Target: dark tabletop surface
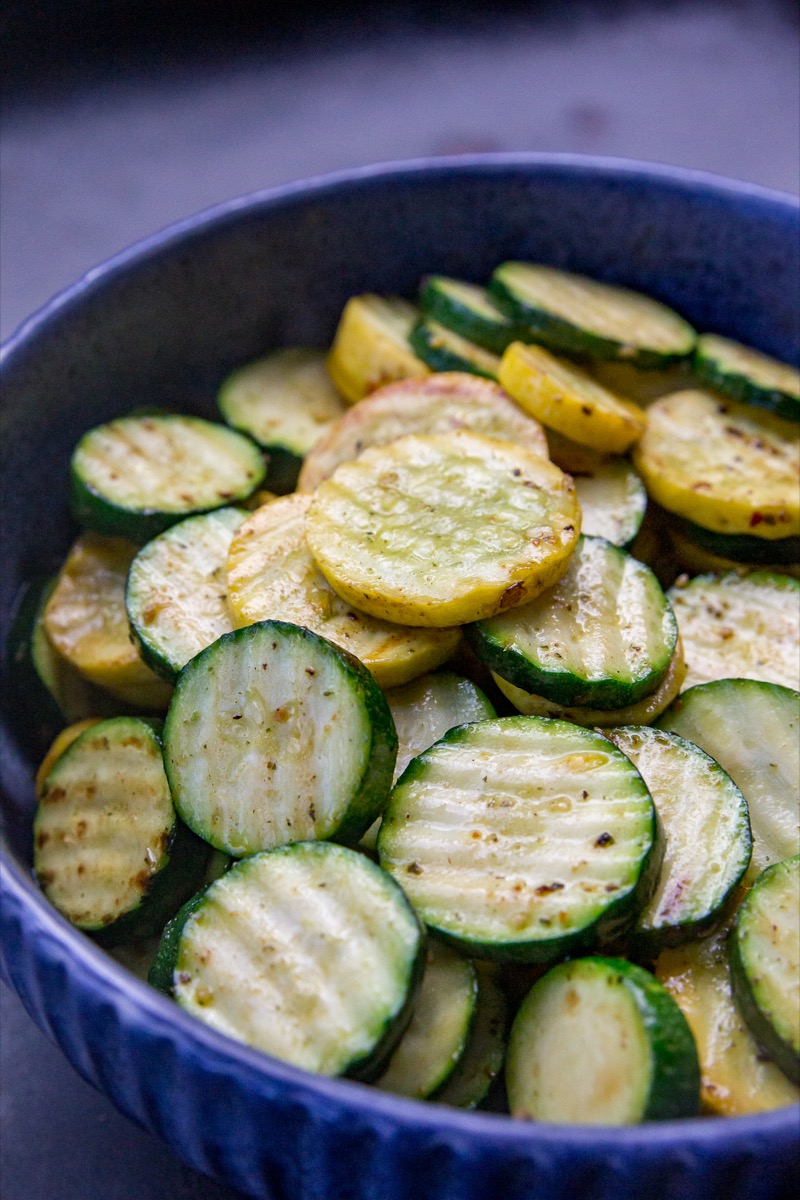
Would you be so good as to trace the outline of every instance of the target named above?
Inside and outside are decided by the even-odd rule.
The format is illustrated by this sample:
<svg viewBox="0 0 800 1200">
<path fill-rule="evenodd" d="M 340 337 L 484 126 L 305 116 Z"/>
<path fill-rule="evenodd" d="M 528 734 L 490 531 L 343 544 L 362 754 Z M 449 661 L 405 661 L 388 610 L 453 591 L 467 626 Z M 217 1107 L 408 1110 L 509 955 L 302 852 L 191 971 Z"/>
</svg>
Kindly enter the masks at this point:
<svg viewBox="0 0 800 1200">
<path fill-rule="evenodd" d="M 168 223 L 238 194 L 321 172 L 375 161 L 483 150 L 554 150 L 617 155 L 700 168 L 794 192 L 800 191 L 800 65 L 796 49 L 797 5 L 779 0 L 688 0 L 670 3 L 598 0 L 483 5 L 459 0 L 443 3 L 260 4 L 246 0 L 37 0 L 11 0 L 0 16 L 5 81 L 0 149 L 0 330 L 6 338 L 27 315 L 97 262 Z M 28 1018 L 15 995 L 0 985 L 0 1191 L 4 1200 L 231 1200 L 239 1194 L 186 1168 L 160 1141 L 132 1124 L 80 1078 Z"/>
</svg>

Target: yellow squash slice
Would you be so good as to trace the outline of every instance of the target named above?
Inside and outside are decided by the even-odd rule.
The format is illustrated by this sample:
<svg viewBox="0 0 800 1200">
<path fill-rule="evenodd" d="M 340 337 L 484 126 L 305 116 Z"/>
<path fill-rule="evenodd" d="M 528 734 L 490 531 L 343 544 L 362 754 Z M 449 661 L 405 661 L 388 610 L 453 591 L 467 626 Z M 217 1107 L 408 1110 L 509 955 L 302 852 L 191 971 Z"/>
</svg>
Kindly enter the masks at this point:
<svg viewBox="0 0 800 1200">
<path fill-rule="evenodd" d="M 542 347 L 514 341 L 506 350 L 501 361 L 498 377 L 501 384 L 524 410 L 550 428 L 572 440 L 600 452 L 623 453 L 639 439 L 645 427 L 645 415 L 637 405 L 614 394 L 575 365 L 555 357 Z"/>
<path fill-rule="evenodd" d="M 347 402 L 354 404 L 378 387 L 395 380 L 428 376 L 429 368 L 414 353 L 407 339 L 419 315 L 416 307 L 402 298 L 366 293 L 352 297 L 344 307 L 327 360 L 327 367 L 333 382 Z"/>
<path fill-rule="evenodd" d="M 756 408 L 698 390 L 686 390 L 658 399 L 647 411 L 647 428 L 634 453 L 634 461 L 651 495 L 662 507 L 711 531 L 727 534 L 745 534 L 771 540 L 800 535 L 800 438 L 797 425 Z"/>
<path fill-rule="evenodd" d="M 506 442 L 460 431 L 448 435 L 409 436 L 367 451 L 356 461 L 343 464 L 316 490 L 306 518 L 306 535 L 313 555 L 334 590 L 352 605 L 384 619 L 415 626 L 450 626 L 476 620 L 525 602 L 556 582 L 566 570 L 580 531 L 580 511 L 572 479 L 538 454 Z"/>
<path fill-rule="evenodd" d="M 354 654 L 367 666 L 381 687 L 391 687 L 407 682 L 445 662 L 455 650 L 461 637 L 459 629 L 418 629 L 392 624 L 360 612 L 334 593 L 316 565 L 305 539 L 305 516 L 311 501 L 311 495 L 296 493 L 272 502 L 251 515 L 236 532 L 228 554 L 228 602 L 237 627 L 268 619 L 279 619 L 306 627 Z"/>
<path fill-rule="evenodd" d="M 547 441 L 541 425 L 523 412 L 499 385 L 466 372 L 439 372 L 421 380 L 405 380 L 382 387 L 353 407 L 331 427 L 306 458 L 298 480 L 298 491 L 312 491 L 343 462 L 352 460 L 370 446 L 385 444 L 405 435 L 443 434 L 462 429 L 486 436 L 516 442 L 547 458 Z"/>
<path fill-rule="evenodd" d="M 124 540 L 86 533 L 74 543 L 61 570 L 54 590 L 45 609 L 44 624 L 48 636 L 58 652 L 85 677 L 127 703 L 141 708 L 159 710 L 167 707 L 172 688 L 146 666 L 130 638 L 125 602 L 126 575 L 138 548 Z"/>
</svg>

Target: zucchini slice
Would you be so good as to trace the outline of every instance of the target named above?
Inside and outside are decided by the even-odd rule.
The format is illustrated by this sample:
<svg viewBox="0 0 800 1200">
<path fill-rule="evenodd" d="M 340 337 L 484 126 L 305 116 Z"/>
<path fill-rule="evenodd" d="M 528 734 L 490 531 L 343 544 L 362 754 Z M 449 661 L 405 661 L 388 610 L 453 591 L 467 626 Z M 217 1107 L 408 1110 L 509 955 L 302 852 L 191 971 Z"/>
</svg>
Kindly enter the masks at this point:
<svg viewBox="0 0 800 1200">
<path fill-rule="evenodd" d="M 751 857 L 752 841 L 747 806 L 741 791 L 715 761 L 694 744 L 674 734 L 645 727 L 626 726 L 609 731 L 608 737 L 636 765 L 653 798 L 665 839 L 665 852 L 660 877 L 654 894 L 637 919 L 635 939 L 637 953 L 654 957 L 662 948 L 707 934 L 730 913 Z"/>
<path fill-rule="evenodd" d="M 419 378 L 429 375 L 430 369 L 414 352 L 409 343 L 410 332 L 419 315 L 416 306 L 399 297 L 365 293 L 350 298 L 343 309 L 326 362 L 330 377 L 347 403 L 354 404 L 380 386 L 400 379 Z"/>
<path fill-rule="evenodd" d="M 557 358 L 543 347 L 516 342 L 508 347 L 501 360 L 498 373 L 500 383 L 524 410 L 550 428 L 572 440 L 601 452 L 624 453 L 640 438 L 645 428 L 646 418 L 639 406 L 612 393 L 579 367 Z"/>
<path fill-rule="evenodd" d="M 779 540 L 800 535 L 800 438 L 797 426 L 769 413 L 702 391 L 688 390 L 660 398 L 647 411 L 647 427 L 634 452 L 634 462 L 652 498 L 669 511 L 717 534 L 746 535 L 774 544 Z"/>
<path fill-rule="evenodd" d="M 306 520 L 306 535 L 313 556 L 334 590 L 352 605 L 381 618 L 404 624 L 439 627 L 461 624 L 519 604 L 552 585 L 563 575 L 580 531 L 580 513 L 571 479 L 539 455 L 508 443 L 459 430 L 446 436 L 411 436 L 365 451 L 357 461 L 342 464 L 315 492 Z"/>
<path fill-rule="evenodd" d="M 512 1116 L 529 1120 L 586 1125 L 629 1125 L 649 1120 L 686 1118 L 697 1115 L 700 1098 L 700 1071 L 696 1047 L 687 1021 L 668 991 L 647 971 L 623 959 L 594 957 L 563 963 L 552 968 L 532 987 L 511 1027 L 506 1065 L 506 1087 Z"/>
<path fill-rule="evenodd" d="M 582 530 L 584 534 L 604 538 L 616 546 L 629 549 L 642 526 L 647 506 L 647 493 L 643 482 L 626 458 L 617 458 L 602 462 L 581 472 L 571 472 L 582 513 Z"/>
<path fill-rule="evenodd" d="M 390 791 L 398 741 L 387 702 L 368 670 L 356 658 L 308 630 L 285 622 L 265 621 L 225 635 L 191 660 L 179 676 L 164 728 L 165 763 L 176 807 L 188 826 L 215 847 L 237 858 L 289 842 L 318 838 L 358 839 L 377 816 Z"/>
<path fill-rule="evenodd" d="M 338 845 L 301 841 L 247 858 L 210 885 L 185 919 L 177 942 L 174 973 L 174 997 L 180 1006 L 220 1032 L 306 1070 L 331 1076 L 347 1073 L 365 1078 L 380 1071 L 408 1022 L 422 964 L 424 941 L 419 922 L 401 890 L 389 876 L 363 855 Z"/>
<path fill-rule="evenodd" d="M 255 511 L 243 524 L 231 542 L 227 563 L 228 599 L 235 626 L 242 626 L 273 618 L 304 626 L 353 654 L 365 664 L 381 687 L 398 686 L 440 665 L 451 656 L 461 637 L 459 629 L 421 629 L 390 623 L 355 609 L 333 591 L 312 558 L 305 536 L 305 519 L 312 497 L 297 493 L 279 499 Z"/>
<path fill-rule="evenodd" d="M 116 717 L 96 723 L 77 736 L 57 758 L 42 784 L 34 824 L 34 869 L 47 898 L 76 926 L 110 943 L 154 936 L 203 879 L 209 848 L 186 829 L 176 817 L 163 764 L 159 737 L 151 723 L 135 717 Z"/>
<path fill-rule="evenodd" d="M 277 494 L 293 491 L 303 459 L 332 423 L 344 412 L 346 407 L 334 386 L 326 367 L 324 352 L 291 346 L 238 368 L 224 380 L 216 402 L 222 417 L 229 425 L 252 438 L 267 452 L 268 461 L 265 485 Z"/>
<path fill-rule="evenodd" d="M 447 1083 L 464 1052 L 469 1039 L 476 1008 L 478 985 L 475 968 L 469 961 L 443 943 L 429 939 L 424 971 L 414 1003 L 412 1018 L 381 1076 L 374 1083 L 382 1090 L 419 1099 L 426 1098 Z"/>
<path fill-rule="evenodd" d="M 701 1100 L 704 1113 L 726 1116 L 735 1116 L 771 1110 L 800 1102 L 800 1090 L 790 1082 L 776 1064 L 761 1052 L 734 1001 L 728 963 L 728 931 L 724 929 L 713 936 L 663 951 L 656 964 L 656 975 L 683 1011 L 694 1035 L 701 1066 Z"/>
<path fill-rule="evenodd" d="M 71 459 L 71 505 L 74 518 L 87 529 L 143 544 L 182 518 L 245 500 L 263 482 L 266 468 L 261 451 L 251 439 L 225 426 L 194 417 L 175 414 L 154 414 L 119 418 L 89 431 L 80 439 Z"/>
<path fill-rule="evenodd" d="M 735 999 L 756 1040 L 796 1086 L 800 1086 L 800 907 L 800 854 L 768 868 L 758 878 L 739 909 L 730 943 L 732 983 Z"/>
<path fill-rule="evenodd" d="M 477 284 L 439 275 L 424 278 L 419 295 L 419 304 L 424 315 L 471 342 L 500 356 L 508 345 L 522 336 L 520 328 L 511 321 L 494 302 L 487 289 Z"/>
<path fill-rule="evenodd" d="M 457 727 L 409 764 L 393 791 L 377 837 L 380 863 L 394 875 L 427 925 L 474 957 L 523 962 L 547 962 L 623 938 L 652 891 L 662 858 L 652 799 L 634 765 L 602 735 L 559 721 L 509 716 Z"/>
<path fill-rule="evenodd" d="M 781 685 L 748 679 L 722 679 L 690 688 L 682 694 L 658 720 L 658 727 L 676 733 L 699 746 L 715 759 L 739 787 L 747 801 L 753 837 L 752 861 L 745 882 L 751 883 L 766 866 L 799 853 L 800 840 L 800 693 Z"/>
<path fill-rule="evenodd" d="M 789 365 L 774 359 L 748 346 L 715 334 L 703 334 L 698 339 L 694 357 L 694 370 L 701 382 L 741 403 L 764 407 L 791 421 L 800 421 L 800 371 Z"/>
<path fill-rule="evenodd" d="M 681 575 L 668 593 L 679 626 L 687 661 L 686 687 L 723 678 L 755 678 L 800 690 L 800 582 L 789 576 L 763 570 L 743 575 L 737 572 L 707 573 L 691 579 Z"/>
<path fill-rule="evenodd" d="M 232 628 L 227 602 L 226 577 L 227 552 L 233 535 L 246 516 L 239 508 L 224 508 L 179 522 L 146 544 L 131 562 L 126 585 L 126 607 L 131 629 L 144 661 L 161 676 L 173 683 L 182 667 L 196 654 Z"/>
<path fill-rule="evenodd" d="M 469 679 L 448 670 L 427 674 L 405 685 L 387 690 L 386 695 L 397 731 L 399 744 L 395 774 L 397 780 L 411 760 L 436 742 L 450 729 L 456 726 L 492 718 L 497 715 L 485 693 Z"/>
<path fill-rule="evenodd" d="M 419 358 L 434 371 L 461 371 L 496 380 L 500 363 L 500 357 L 455 332 L 431 317 L 422 317 L 414 325 L 409 335 L 409 344 Z"/>
<path fill-rule="evenodd" d="M 492 678 L 500 691 L 520 713 L 532 716 L 562 719 L 586 728 L 610 728 L 620 725 L 649 725 L 674 701 L 680 692 L 685 674 L 685 665 L 680 637 L 667 671 L 662 681 L 655 690 L 636 703 L 617 709 L 599 709 L 587 707 L 560 705 L 540 695 L 523 690 L 510 683 L 497 674 L 492 672 Z"/>
<path fill-rule="evenodd" d="M 508 1004 L 504 993 L 492 977 L 491 970 L 486 964 L 478 962 L 475 966 L 478 983 L 477 1001 L 469 1040 L 453 1071 L 432 1099 L 438 1103 L 465 1109 L 474 1109 L 485 1099 L 493 1082 L 500 1074 L 505 1058 L 508 1022 Z"/>
<path fill-rule="evenodd" d="M 78 538 L 69 551 L 44 611 L 43 622 L 46 633 L 58 653 L 86 679 L 126 703 L 144 709 L 163 711 L 168 703 L 172 689 L 147 666 L 131 640 L 125 602 L 125 590 L 128 571 L 136 553 L 136 546 L 124 540 L 87 533 Z"/>
<path fill-rule="evenodd" d="M 525 325 L 529 338 L 558 352 L 602 359 L 620 359 L 642 368 L 664 368 L 689 355 L 694 347 L 696 335 L 691 326 L 672 309 L 644 294 L 540 264 L 520 262 L 506 262 L 497 267 L 488 286 L 492 296 L 511 319 Z"/>
<path fill-rule="evenodd" d="M 653 572 L 645 565 L 603 539 L 581 536 L 568 568 L 555 587 L 526 604 L 468 626 L 464 633 L 478 657 L 501 677 L 521 689 L 541 695 L 558 705 L 611 709 L 632 706 L 656 690 L 666 675 L 677 645 L 678 629 L 674 614 Z"/>
<path fill-rule="evenodd" d="M 693 574 L 734 571 L 741 572 L 752 569 L 753 565 L 732 558 L 721 552 L 720 544 L 727 548 L 727 539 L 722 539 L 722 535 L 714 535 L 717 551 L 705 548 L 691 535 L 701 528 L 688 522 L 673 518 L 666 531 L 675 561 L 673 576 L 680 570 Z M 800 578 L 800 561 L 780 564 L 776 561 L 760 564 L 762 569 L 788 575 L 794 578 Z M 763 542 L 759 539 L 749 537 L 748 544 L 758 544 L 759 555 L 764 547 L 777 547 L 780 554 L 781 542 Z M 701 531 L 704 541 L 711 541 L 711 537 L 706 537 L 707 531 Z M 787 541 L 798 542 L 798 539 L 783 539 Z M 743 536 L 736 541 L 743 541 Z M 800 552 L 796 557 L 800 560 Z"/>
<path fill-rule="evenodd" d="M 771 540 L 754 534 L 726 534 L 711 530 L 686 519 L 677 519 L 672 537 L 683 535 L 699 549 L 724 559 L 732 560 L 734 566 L 749 565 L 759 565 L 777 568 L 793 566 L 797 568 L 800 563 L 800 536 L 779 537 Z M 760 520 L 756 520 L 754 527 L 758 527 Z"/>
<path fill-rule="evenodd" d="M 421 380 L 403 381 L 382 387 L 356 405 L 335 423 L 306 458 L 298 480 L 298 491 L 312 491 L 342 463 L 356 458 L 368 447 L 385 444 L 409 434 L 445 434 L 459 429 L 517 443 L 546 458 L 548 454 L 547 441 L 539 423 L 522 412 L 499 385 L 462 372 L 442 372 Z"/>
</svg>

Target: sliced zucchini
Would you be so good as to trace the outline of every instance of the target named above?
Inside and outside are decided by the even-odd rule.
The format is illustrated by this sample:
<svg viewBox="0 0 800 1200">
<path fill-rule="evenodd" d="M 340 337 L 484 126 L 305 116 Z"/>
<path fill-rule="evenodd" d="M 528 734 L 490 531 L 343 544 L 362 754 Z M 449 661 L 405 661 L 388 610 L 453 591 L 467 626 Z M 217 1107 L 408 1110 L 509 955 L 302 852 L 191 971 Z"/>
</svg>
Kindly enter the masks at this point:
<svg viewBox="0 0 800 1200">
<path fill-rule="evenodd" d="M 409 335 L 418 315 L 417 307 L 402 298 L 365 293 L 350 298 L 344 308 L 326 362 L 332 381 L 347 403 L 354 404 L 379 387 L 395 380 L 424 377 L 430 373 L 428 366 L 415 354 L 409 343 Z"/>
<path fill-rule="evenodd" d="M 266 486 L 277 493 L 290 492 L 295 486 L 302 461 L 333 421 L 345 412 L 345 406 L 334 386 L 326 367 L 324 353 L 311 349 L 293 347 L 280 350 L 237 369 L 224 380 L 217 398 L 218 408 L 224 420 L 234 428 L 246 434 L 268 452 Z"/>
<path fill-rule="evenodd" d="M 790 536 L 768 539 L 757 534 L 726 534 L 711 530 L 686 519 L 678 519 L 675 523 L 675 533 L 689 539 L 698 548 L 721 558 L 732 560 L 733 565 L 759 565 L 777 567 L 800 566 L 800 536 Z M 755 513 L 752 519 L 756 529 L 761 523 Z"/>
<path fill-rule="evenodd" d="M 523 262 L 506 262 L 497 267 L 488 286 L 492 296 L 511 319 L 525 325 L 529 338 L 558 352 L 602 359 L 620 359 L 642 368 L 664 368 L 689 355 L 694 347 L 696 335 L 691 326 L 673 310 L 644 294 L 543 265 Z"/>
<path fill-rule="evenodd" d="M 732 571 L 742 572 L 752 568 L 745 563 L 701 546 L 689 533 L 701 529 L 691 523 L 674 518 L 667 530 L 667 535 L 676 564 L 673 576 L 680 570 L 694 574 Z M 774 562 L 762 564 L 762 569 L 769 570 L 796 578 L 800 578 L 800 561 L 795 563 L 781 564 Z M 758 543 L 758 551 L 762 553 L 762 547 L 781 546 L 780 542 L 763 542 L 759 539 L 750 538 L 747 543 L 752 544 Z M 706 536 L 707 531 L 700 531 L 704 541 L 709 540 Z M 721 542 L 728 549 L 727 539 Z M 722 540 L 722 535 L 715 535 L 716 539 Z M 786 541 L 797 541 L 797 539 L 786 539 Z"/>
<path fill-rule="evenodd" d="M 579 367 L 558 358 L 542 347 L 514 341 L 506 350 L 501 360 L 498 373 L 500 383 L 525 411 L 551 429 L 578 443 L 586 445 L 600 452 L 623 453 L 641 438 L 647 419 L 638 406 L 610 392 Z"/>
<path fill-rule="evenodd" d="M 647 409 L 647 427 L 634 452 L 634 462 L 652 498 L 669 511 L 715 533 L 751 536 L 773 544 L 784 538 L 797 538 L 800 533 L 800 439 L 796 426 L 766 412 L 706 392 L 689 390 L 662 397 Z"/>
<path fill-rule="evenodd" d="M 194 655 L 233 628 L 227 602 L 226 573 L 227 553 L 232 537 L 247 515 L 239 508 L 225 508 L 181 521 L 146 544 L 132 561 L 127 578 L 125 601 L 131 630 L 144 661 L 161 676 L 174 683 L 179 671 Z"/>
<path fill-rule="evenodd" d="M 667 709 L 679 694 L 685 674 L 685 665 L 680 637 L 668 669 L 660 685 L 651 693 L 636 703 L 619 709 L 599 709 L 576 706 L 562 706 L 543 697 L 516 687 L 495 673 L 492 677 L 499 689 L 520 713 L 533 716 L 562 719 L 587 728 L 609 728 L 620 725 L 648 725 Z"/>
<path fill-rule="evenodd" d="M 686 687 L 723 678 L 755 678 L 800 690 L 800 582 L 786 575 L 763 571 L 741 574 L 729 571 L 724 573 L 707 573 L 691 579 L 681 575 L 668 593 L 679 626 L 687 660 Z"/>
<path fill-rule="evenodd" d="M 699 379 L 706 385 L 742 403 L 764 407 L 791 421 L 800 421 L 800 371 L 741 343 L 713 334 L 703 334 L 698 339 L 694 357 L 694 369 Z"/>
<path fill-rule="evenodd" d="M 753 855 L 745 882 L 751 882 L 766 866 L 799 853 L 800 840 L 800 693 L 776 684 L 748 679 L 722 679 L 690 688 L 682 694 L 658 720 L 658 727 L 675 733 L 697 744 L 715 759 L 740 788 L 748 804 L 753 840 Z"/>
<path fill-rule="evenodd" d="M 381 687 L 391 687 L 405 683 L 445 662 L 453 652 L 461 637 L 459 629 L 431 629 L 413 628 L 384 621 L 355 609 L 333 591 L 312 558 L 305 536 L 305 518 L 312 497 L 297 492 L 256 510 L 239 529 L 231 543 L 227 563 L 227 597 L 235 626 L 243 626 L 267 619 L 278 619 L 304 626 L 355 655 L 368 667 Z"/>
<path fill-rule="evenodd" d="M 46 896 L 74 925 L 111 943 L 153 936 L 197 887 L 207 864 L 208 847 L 187 830 L 176 817 L 164 768 L 158 734 L 149 722 L 131 716 L 101 721 L 84 730 L 58 756 L 42 784 L 34 824 L 34 870 Z"/>
<path fill-rule="evenodd" d="M 494 302 L 487 289 L 476 284 L 440 275 L 425 277 L 420 290 L 419 303 L 423 313 L 457 334 L 499 356 L 511 342 L 521 337 L 521 331 Z"/>
<path fill-rule="evenodd" d="M 411 760 L 436 742 L 450 729 L 456 726 L 495 717 L 495 710 L 484 692 L 469 679 L 448 670 L 427 674 L 405 685 L 390 689 L 386 694 L 397 732 L 399 745 L 395 774 L 397 780 Z"/>
<path fill-rule="evenodd" d="M 500 362 L 500 357 L 450 329 L 431 317 L 422 317 L 414 325 L 409 335 L 409 344 L 419 358 L 434 371 L 461 371 L 496 380 Z"/>
<path fill-rule="evenodd" d="M 128 704 L 156 711 L 166 709 L 172 689 L 146 665 L 131 639 L 125 605 L 125 590 L 128 571 L 136 553 L 136 546 L 124 540 L 87 533 L 78 538 L 69 551 L 44 611 L 43 622 L 46 634 L 59 654 L 86 679 Z"/>
<path fill-rule="evenodd" d="M 779 1068 L 760 1051 L 734 1001 L 728 966 L 728 931 L 724 929 L 717 934 L 662 952 L 656 965 L 656 975 L 683 1011 L 694 1035 L 701 1066 L 701 1100 L 704 1113 L 728 1116 L 735 1116 L 771 1110 L 800 1102 L 800 1090 L 790 1082 Z"/>
<path fill-rule="evenodd" d="M 332 844 L 302 842 L 258 854 L 237 864 L 208 888 L 186 919 L 178 940 L 174 974 L 174 996 L 179 1005 L 218 1031 L 296 1066 L 325 1075 L 351 1074 L 365 1077 L 381 1070 L 407 1023 L 421 967 L 423 936 L 418 920 L 399 887 L 379 867 L 357 852 Z"/>
<path fill-rule="evenodd" d="M 739 909 L 730 942 L 731 977 L 735 999 L 756 1041 L 777 1064 L 792 1083 L 800 1087 L 800 919 L 800 854 L 766 869 L 758 878 Z"/>
<path fill-rule="evenodd" d="M 641 528 L 647 506 L 647 494 L 643 482 L 626 458 L 616 458 L 610 461 L 600 462 L 593 468 L 580 472 L 571 472 L 582 512 L 582 530 L 584 534 L 603 538 L 617 546 L 629 548 Z"/>
<path fill-rule="evenodd" d="M 502 989 L 498 986 L 486 964 L 475 963 L 478 985 L 477 1001 L 471 1032 L 465 1049 L 451 1074 L 433 1098 L 438 1103 L 466 1109 L 474 1109 L 485 1099 L 493 1082 L 501 1072 L 505 1056 L 508 1019 L 508 1005 Z"/>
<path fill-rule="evenodd" d="M 318 838 L 358 839 L 385 804 L 391 784 L 398 742 L 387 702 L 368 670 L 356 658 L 308 630 L 285 622 L 265 621 L 225 635 L 191 660 L 180 673 L 163 731 L 165 763 L 176 807 L 186 823 L 213 846 L 237 858 L 289 842 Z"/>
<path fill-rule="evenodd" d="M 522 412 L 499 385 L 462 372 L 442 372 L 422 380 L 404 381 L 386 385 L 367 397 L 336 422 L 307 457 L 298 480 L 298 491 L 312 491 L 342 463 L 356 458 L 369 446 L 382 445 L 409 434 L 444 434 L 460 429 L 517 443 L 544 457 L 548 456 L 547 441 L 539 423 Z"/>
<path fill-rule="evenodd" d="M 478 984 L 474 966 L 450 947 L 431 938 L 428 943 L 424 972 L 414 1003 L 411 1020 L 382 1074 L 374 1082 L 382 1090 L 419 1099 L 426 1098 L 447 1083 L 464 1052 L 469 1039 L 476 1007 Z"/>
<path fill-rule="evenodd" d="M 447 435 L 411 436 L 365 451 L 357 461 L 343 464 L 317 488 L 306 518 L 306 536 L 313 556 L 334 590 L 352 605 L 381 618 L 405 624 L 440 627 L 465 623 L 524 602 L 556 582 L 566 569 L 580 530 L 580 513 L 571 479 L 542 457 L 510 443 L 459 431 Z"/>
<path fill-rule="evenodd" d="M 477 656 L 501 677 L 521 689 L 541 695 L 558 705 L 616 709 L 633 705 L 656 690 L 665 677 L 676 647 L 678 630 L 674 614 L 656 578 L 647 566 L 603 539 L 581 536 L 566 572 L 552 589 L 526 604 L 468 626 L 464 632 Z"/>
<path fill-rule="evenodd" d="M 122 417 L 88 431 L 79 441 L 71 459 L 71 508 L 77 523 L 98 533 L 125 538 L 141 545 L 182 518 L 245 500 L 263 482 L 266 466 L 260 450 L 251 439 L 227 427 L 195 417 L 168 413 Z"/>
<path fill-rule="evenodd" d="M 663 948 L 707 934 L 730 913 L 751 857 L 752 841 L 747 806 L 741 791 L 715 761 L 693 743 L 665 731 L 629 726 L 609 730 L 608 737 L 637 767 L 653 798 L 665 839 L 664 859 L 655 893 L 639 915 L 635 932 L 636 952 L 653 957 Z"/>
<path fill-rule="evenodd" d="M 652 800 L 634 765 L 601 735 L 564 722 L 509 716 L 457 727 L 409 764 L 394 789 L 377 837 L 380 862 L 399 881 L 427 925 L 474 957 L 523 962 L 547 962 L 623 938 L 653 890 L 661 855 Z"/>
<path fill-rule="evenodd" d="M 623 959 L 594 957 L 563 963 L 552 968 L 532 987 L 511 1027 L 506 1065 L 506 1087 L 512 1116 L 529 1120 L 586 1125 L 629 1125 L 649 1120 L 686 1118 L 698 1114 L 700 1095 L 700 1071 L 696 1047 L 688 1023 L 669 992 L 647 971 Z"/>
</svg>

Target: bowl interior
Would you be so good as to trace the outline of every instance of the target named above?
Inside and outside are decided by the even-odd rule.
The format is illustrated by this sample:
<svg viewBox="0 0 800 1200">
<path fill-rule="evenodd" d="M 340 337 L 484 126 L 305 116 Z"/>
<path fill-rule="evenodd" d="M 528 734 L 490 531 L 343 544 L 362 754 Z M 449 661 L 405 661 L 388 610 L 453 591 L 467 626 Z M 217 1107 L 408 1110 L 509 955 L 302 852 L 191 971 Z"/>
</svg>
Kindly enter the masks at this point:
<svg viewBox="0 0 800 1200">
<path fill-rule="evenodd" d="M 326 346 L 348 296 L 371 290 L 413 296 L 424 273 L 443 273 L 483 282 L 504 258 L 536 259 L 646 291 L 672 305 L 699 328 L 739 338 L 789 361 L 798 357 L 800 250 L 797 204 L 789 197 L 688 172 L 568 157 L 496 156 L 359 171 L 236 201 L 168 230 L 95 271 L 26 324 L 6 346 L 3 361 L 4 420 L 2 622 L 3 647 L 19 589 L 32 575 L 55 570 L 74 533 L 67 512 L 67 466 L 73 446 L 84 429 L 138 405 L 156 405 L 213 416 L 216 389 L 228 370 L 268 350 L 290 343 Z M 47 907 L 30 879 L 33 769 L 13 692 L 3 687 L 3 836 L 20 903 L 42 913 Z M 80 936 L 51 920 L 52 936 L 75 944 Z M 16 980 L 10 950 L 5 970 Z"/>
</svg>

